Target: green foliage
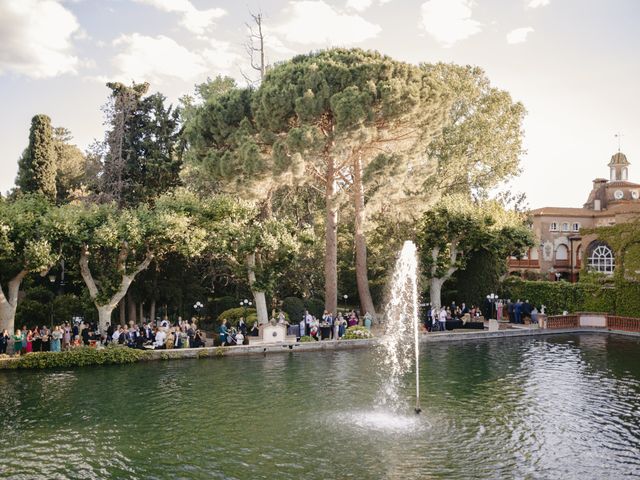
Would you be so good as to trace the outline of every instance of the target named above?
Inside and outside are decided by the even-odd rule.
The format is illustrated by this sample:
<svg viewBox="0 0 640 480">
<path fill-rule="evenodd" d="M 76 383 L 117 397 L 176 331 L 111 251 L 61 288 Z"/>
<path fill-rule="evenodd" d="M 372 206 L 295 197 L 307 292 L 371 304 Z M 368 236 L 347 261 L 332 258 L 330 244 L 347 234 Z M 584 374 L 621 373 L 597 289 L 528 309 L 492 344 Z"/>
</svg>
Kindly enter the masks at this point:
<svg viewBox="0 0 640 480">
<path fill-rule="evenodd" d="M 54 252 L 59 249 L 69 227 L 68 222 L 60 215 L 60 209 L 53 206 L 40 194 L 19 195 L 15 200 L 0 199 L 0 271 L 4 281 L 21 271 L 38 272 L 47 271 L 55 261 L 57 256 Z"/>
<path fill-rule="evenodd" d="M 305 305 L 302 299 L 295 297 L 285 297 L 282 302 L 282 309 L 289 318 L 293 319 L 294 322 L 299 322 L 303 317 L 305 309 Z"/>
<path fill-rule="evenodd" d="M 370 330 L 365 327 L 361 326 L 354 326 L 347 328 L 345 333 L 341 339 L 348 340 L 352 340 L 369 339 L 374 337 Z"/>
<path fill-rule="evenodd" d="M 525 226 L 523 217 L 516 212 L 504 210 L 497 202 L 470 202 L 464 195 L 453 195 L 442 199 L 431 209 L 425 212 L 419 227 L 418 240 L 424 272 L 429 278 L 449 278 L 456 270 L 464 268 L 472 252 L 482 250 L 493 253 L 496 258 L 507 258 L 512 255 L 518 255 L 534 243 L 531 231 Z"/>
<path fill-rule="evenodd" d="M 500 276 L 503 272 L 504 268 L 504 261 L 491 252 L 484 249 L 480 249 L 471 253 L 467 261 L 464 269 L 456 272 L 454 276 L 456 289 L 456 298 L 452 299 L 459 305 L 463 300 L 469 306 L 473 305 L 480 306 L 482 305 L 487 294 L 498 290 L 500 285 Z"/>
<path fill-rule="evenodd" d="M 320 299 L 314 298 L 304 299 L 304 305 L 305 309 L 309 311 L 309 313 L 317 318 L 321 318 L 324 311 L 324 301 Z M 294 318 L 296 317 L 291 317 Z"/>
<path fill-rule="evenodd" d="M 484 71 L 478 67 L 439 63 L 423 67 L 442 82 L 452 99 L 448 120 L 440 136 L 436 137 L 427 150 L 428 156 L 436 161 L 435 171 L 425 184 L 425 189 L 432 193 L 434 188 L 442 192 L 467 194 L 485 192 L 518 173 L 519 157 L 523 152 L 522 147 L 523 131 L 522 124 L 526 111 L 521 103 L 513 101 L 508 92 L 492 87 Z"/>
<path fill-rule="evenodd" d="M 208 243 L 208 233 L 200 223 L 200 218 L 186 211 L 181 203 L 176 201 L 172 193 L 159 198 L 153 209 L 143 204 L 135 208 L 116 210 L 112 204 L 72 204 L 64 207 L 66 216 L 70 219 L 75 229 L 67 245 L 69 258 L 77 257 L 81 251 L 88 251 L 87 258 L 96 282 L 99 286 L 98 303 L 103 304 L 115 294 L 121 287 L 124 275 L 137 275 L 145 259 L 152 257 L 160 261 L 170 254 L 174 254 L 192 257 L 203 251 Z"/>
<path fill-rule="evenodd" d="M 222 324 L 222 320 L 227 319 L 229 326 L 236 326 L 240 320 L 243 316 L 249 329 L 257 319 L 257 313 L 255 308 L 235 307 L 222 312 L 218 317 L 218 324 Z"/>
<path fill-rule="evenodd" d="M 127 364 L 144 360 L 148 358 L 148 352 L 125 347 L 112 346 L 102 349 L 86 347 L 81 347 L 62 352 L 36 352 L 25 355 L 16 360 L 14 368 L 24 369 L 43 368 L 65 368 L 92 365 Z"/>
<path fill-rule="evenodd" d="M 306 343 L 318 341 L 316 339 L 310 336 L 302 336 L 299 341 L 301 342 L 299 343 Z"/>
<path fill-rule="evenodd" d="M 513 277 L 504 281 L 500 295 L 503 298 L 509 298 L 514 302 L 519 299 L 523 301 L 528 300 L 540 310 L 541 305 L 546 305 L 546 314 L 553 315 L 561 314 L 565 310 L 571 312 L 582 311 L 585 298 L 585 290 L 578 284 L 574 284 L 566 282 L 532 281 L 521 280 Z"/>
<path fill-rule="evenodd" d="M 19 169 L 16 183 L 22 192 L 29 193 L 40 193 L 52 201 L 56 199 L 56 154 L 54 146 L 53 131 L 50 118 L 45 115 L 36 115 L 32 119 L 28 146 L 19 162 Z"/>
<path fill-rule="evenodd" d="M 615 291 L 615 314 L 623 316 L 638 317 L 640 314 L 640 284 L 636 282 L 629 282 L 621 281 L 617 283 Z"/>
<path fill-rule="evenodd" d="M 120 207 L 126 206 L 133 207 L 142 203 L 153 203 L 156 197 L 180 184 L 179 175 L 181 164 L 181 158 L 179 154 L 179 132 L 180 112 L 170 105 L 166 107 L 166 97 L 159 93 L 145 96 L 150 88 L 148 83 L 125 85 L 117 82 L 107 84 L 111 94 L 105 110 L 110 127 L 103 145 L 101 154 L 104 167 L 101 176 L 100 194 L 103 199 L 114 202 Z"/>
<path fill-rule="evenodd" d="M 546 312 L 551 315 L 561 314 L 564 310 L 571 312 L 597 312 L 636 317 L 640 309 L 640 285 L 619 279 L 614 281 L 602 275 L 586 274 L 578 283 L 539 281 L 527 281 L 514 278 L 504 281 L 501 296 L 505 298 L 528 300 L 539 308 L 542 303 L 547 307 Z"/>
<path fill-rule="evenodd" d="M 15 315 L 15 325 L 21 326 L 27 326 L 27 328 L 32 328 L 36 326 L 46 325 L 50 325 L 50 307 L 38 301 L 30 299 L 25 299 L 20 303 Z"/>
</svg>

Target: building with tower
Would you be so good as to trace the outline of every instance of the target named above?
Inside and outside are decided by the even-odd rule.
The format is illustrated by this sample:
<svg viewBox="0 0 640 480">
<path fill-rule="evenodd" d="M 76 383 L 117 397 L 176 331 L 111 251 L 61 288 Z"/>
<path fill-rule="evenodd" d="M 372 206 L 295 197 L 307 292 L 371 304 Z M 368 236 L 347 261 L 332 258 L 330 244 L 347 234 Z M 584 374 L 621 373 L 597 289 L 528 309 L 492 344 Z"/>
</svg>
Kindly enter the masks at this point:
<svg viewBox="0 0 640 480">
<path fill-rule="evenodd" d="M 640 222 L 640 184 L 628 181 L 630 163 L 621 151 L 612 156 L 609 164 L 609 179 L 597 178 L 593 180 L 592 188 L 582 208 L 552 207 L 539 208 L 531 212 L 532 228 L 537 239 L 536 246 L 531 249 L 520 259 L 513 257 L 509 259 L 509 272 L 514 275 L 552 280 L 566 280 L 574 282 L 578 279 L 580 270 L 585 267 L 611 276 L 616 268 L 616 255 L 612 248 L 594 234 L 582 235 L 581 230 L 632 222 Z"/>
</svg>

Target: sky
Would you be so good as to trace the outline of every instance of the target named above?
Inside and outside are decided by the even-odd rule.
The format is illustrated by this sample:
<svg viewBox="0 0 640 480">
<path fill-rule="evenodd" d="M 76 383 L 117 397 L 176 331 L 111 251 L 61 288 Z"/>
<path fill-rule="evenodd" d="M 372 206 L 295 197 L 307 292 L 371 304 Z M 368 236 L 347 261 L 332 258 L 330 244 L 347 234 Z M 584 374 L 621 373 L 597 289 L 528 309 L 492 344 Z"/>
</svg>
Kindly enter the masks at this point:
<svg viewBox="0 0 640 480">
<path fill-rule="evenodd" d="M 528 110 L 524 125 L 526 154 L 521 157 L 521 175 L 505 187 L 512 191 L 526 193 L 529 207 L 557 206 L 580 207 L 586 200 L 594 177 L 608 177 L 607 161 L 618 149 L 618 142 L 631 163 L 630 180 L 640 182 L 640 97 L 637 86 L 640 75 L 640 34 L 637 29 L 640 12 L 639 0 L 142 0 L 0 0 L 0 191 L 5 192 L 13 186 L 19 157 L 27 144 L 31 117 L 41 113 L 51 116 L 53 125 L 69 128 L 82 150 L 105 135 L 101 107 L 109 96 L 105 81 L 150 81 L 152 91 L 160 91 L 174 103 L 184 94 L 193 93 L 194 85 L 220 74 L 232 76 L 243 84 L 243 75 L 253 75 L 244 46 L 251 12 L 263 12 L 268 62 L 279 62 L 296 54 L 333 46 L 374 49 L 403 61 L 414 63 L 441 61 L 482 66 L 494 86 L 506 90 Z"/>
</svg>

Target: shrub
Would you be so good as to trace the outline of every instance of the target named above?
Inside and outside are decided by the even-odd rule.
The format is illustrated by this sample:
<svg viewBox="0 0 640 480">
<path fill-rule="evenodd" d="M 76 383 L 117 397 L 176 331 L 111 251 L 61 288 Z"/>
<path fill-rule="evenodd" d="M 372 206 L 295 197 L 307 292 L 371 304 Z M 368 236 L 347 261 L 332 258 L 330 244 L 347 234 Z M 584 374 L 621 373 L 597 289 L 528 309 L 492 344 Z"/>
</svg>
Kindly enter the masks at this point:
<svg viewBox="0 0 640 480">
<path fill-rule="evenodd" d="M 313 342 L 316 341 L 313 337 L 309 336 L 304 336 L 300 337 L 300 342 L 303 343 Z"/>
<path fill-rule="evenodd" d="M 294 297 L 285 297 L 282 303 L 282 309 L 288 316 L 288 318 L 293 319 L 293 321 L 297 323 L 300 322 L 303 317 L 305 309 L 304 302 L 300 298 Z"/>
<path fill-rule="evenodd" d="M 352 326 L 347 329 L 342 339 L 348 340 L 357 339 L 369 339 L 374 337 L 371 331 L 364 327 L 360 326 Z"/>
<path fill-rule="evenodd" d="M 311 298 L 304 301 L 305 309 L 309 311 L 309 313 L 317 318 L 321 318 L 321 317 L 324 312 L 324 301 L 320 299 L 315 298 Z"/>
<path fill-rule="evenodd" d="M 26 354 L 15 361 L 15 368 L 64 368 L 91 365 L 124 364 L 134 363 L 143 360 L 149 356 L 146 351 L 133 349 L 126 347 L 110 346 L 102 349 L 86 347 L 77 348 L 62 352 L 37 352 Z"/>
<path fill-rule="evenodd" d="M 211 303 L 211 313 L 215 319 L 223 312 L 229 309 L 232 309 L 238 306 L 239 301 L 236 297 L 230 296 L 224 296 L 213 299 Z"/>
<path fill-rule="evenodd" d="M 226 318 L 228 321 L 230 326 L 237 326 L 240 318 L 246 315 L 245 322 L 249 327 L 257 320 L 257 313 L 255 308 L 236 307 L 223 311 L 218 317 L 218 324 L 221 324 L 222 320 Z"/>
</svg>

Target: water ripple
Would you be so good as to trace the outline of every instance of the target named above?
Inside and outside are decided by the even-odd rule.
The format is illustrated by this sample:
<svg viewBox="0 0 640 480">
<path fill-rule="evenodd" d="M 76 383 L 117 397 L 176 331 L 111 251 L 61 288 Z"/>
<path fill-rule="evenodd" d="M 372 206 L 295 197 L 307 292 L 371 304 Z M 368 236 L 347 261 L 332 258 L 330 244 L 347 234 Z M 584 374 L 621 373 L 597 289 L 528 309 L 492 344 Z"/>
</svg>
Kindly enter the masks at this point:
<svg viewBox="0 0 640 480">
<path fill-rule="evenodd" d="M 300 479 L 350 478 L 399 479 L 616 479 L 640 477 L 640 341 L 616 336 L 576 335 L 429 345 L 421 360 L 422 415 L 391 413 L 374 407 L 380 383 L 373 351 L 294 353 L 261 357 L 210 359 L 90 368 L 51 372 L 0 372 L 0 427 L 2 446 L 0 477 L 14 479 L 165 479 Z M 399 393 L 411 404 L 415 390 L 414 377 L 408 374 Z"/>
</svg>

